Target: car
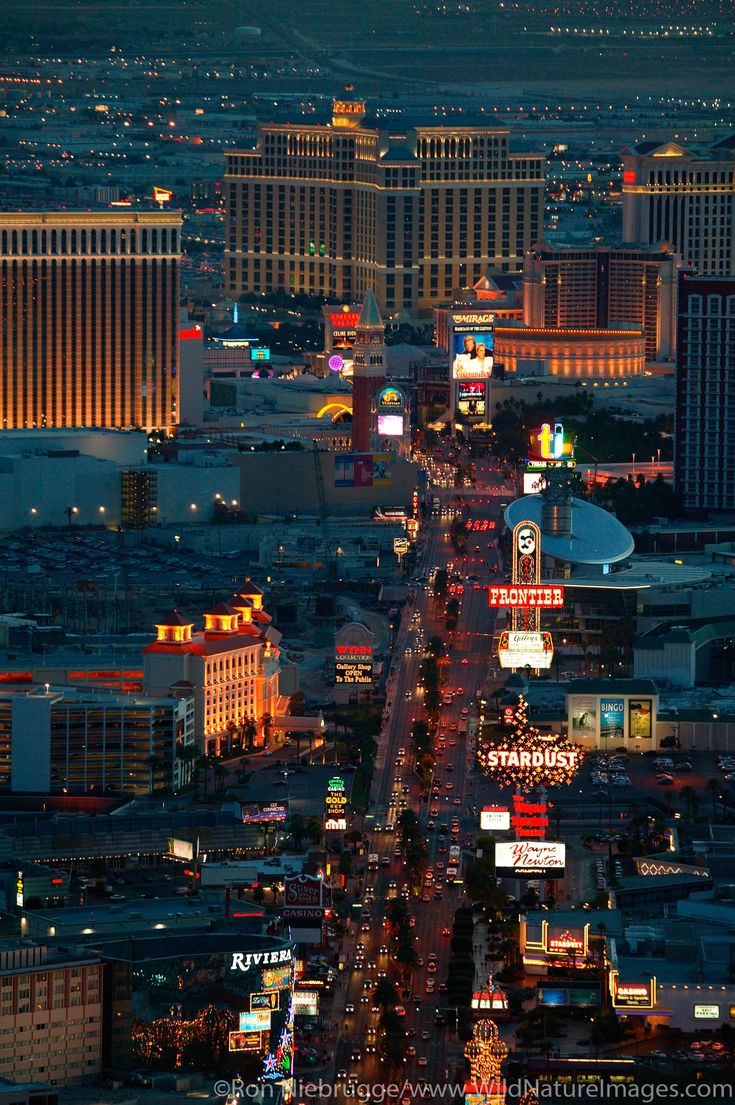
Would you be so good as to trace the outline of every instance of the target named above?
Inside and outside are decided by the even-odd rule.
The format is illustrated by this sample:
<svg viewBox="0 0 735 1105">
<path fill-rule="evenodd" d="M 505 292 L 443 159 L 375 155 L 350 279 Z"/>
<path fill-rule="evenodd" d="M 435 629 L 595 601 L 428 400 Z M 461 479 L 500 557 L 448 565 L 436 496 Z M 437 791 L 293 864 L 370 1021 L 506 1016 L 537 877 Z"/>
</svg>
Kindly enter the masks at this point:
<svg viewBox="0 0 735 1105">
<path fill-rule="evenodd" d="M 438 808 L 433 807 L 430 811 L 430 815 L 433 819 L 434 818 L 438 817 L 439 813 L 439 812 Z"/>
<path fill-rule="evenodd" d="M 441 933 L 442 937 L 450 937 L 451 935 L 451 929 L 447 927 L 446 927 L 441 930 Z"/>
<path fill-rule="evenodd" d="M 354 1014 L 355 1010 L 355 1006 L 353 1002 L 348 1002 L 345 1007 L 345 1014 Z"/>
<path fill-rule="evenodd" d="M 365 1004 L 369 1003 L 371 999 L 369 994 L 366 993 L 360 996 L 360 1003 Z"/>
<path fill-rule="evenodd" d="M 658 786 L 670 786 L 675 785 L 675 780 L 673 776 L 669 774 L 661 774 L 657 776 L 656 782 Z"/>
<path fill-rule="evenodd" d="M 446 770 L 448 773 L 452 773 L 454 769 L 454 765 L 450 763 L 449 762 L 446 766 Z"/>
<path fill-rule="evenodd" d="M 435 1026 L 441 1027 L 446 1025 L 446 1019 L 444 1015 L 437 1013 L 434 1019 Z"/>
<path fill-rule="evenodd" d="M 351 1060 L 357 1062 L 361 1061 L 362 1057 L 362 1053 L 360 1049 L 354 1049 L 351 1054 Z"/>
<path fill-rule="evenodd" d="M 414 1045 L 410 1045 L 407 1049 L 406 1054 L 410 1057 L 415 1057 L 417 1053 Z"/>
<path fill-rule="evenodd" d="M 126 900 L 126 896 L 118 893 L 119 894 L 114 894 L 110 896 L 109 900 L 112 902 L 121 902 Z"/>
<path fill-rule="evenodd" d="M 367 967 L 368 970 L 376 970 L 377 968 L 377 963 L 373 960 L 372 960 L 368 962 Z"/>
<path fill-rule="evenodd" d="M 458 726 L 456 722 L 452 722 L 449 727 L 450 731 L 454 732 L 458 730 Z"/>
<path fill-rule="evenodd" d="M 371 926 L 370 922 L 364 922 L 361 926 L 361 931 L 366 933 L 370 932 Z"/>
<path fill-rule="evenodd" d="M 336 1073 L 336 1079 L 341 1080 L 346 1079 L 347 1075 L 347 1072 L 345 1068 L 339 1068 Z"/>
<path fill-rule="evenodd" d="M 421 1035 L 421 1040 L 425 1041 L 430 1039 L 430 1035 L 429 1031 L 425 1030 L 423 1030 L 420 1035 Z"/>
<path fill-rule="evenodd" d="M 388 946 L 384 945 L 380 945 L 379 950 L 379 954 L 382 955 L 386 955 L 390 952 Z"/>
<path fill-rule="evenodd" d="M 438 987 L 439 992 L 447 992 L 447 986 L 446 982 L 441 982 Z"/>
<path fill-rule="evenodd" d="M 449 742 L 449 746 L 451 747 L 455 747 L 457 742 L 456 741 L 455 739 L 450 739 Z"/>
<path fill-rule="evenodd" d="M 418 1058 L 418 1066 L 420 1067 L 424 1067 L 428 1066 L 426 1057 L 422 1056 Z"/>
<path fill-rule="evenodd" d="M 430 962 L 427 966 L 427 972 L 430 974 L 434 974 L 437 970 L 437 966 L 435 962 Z"/>
<path fill-rule="evenodd" d="M 412 691 L 408 690 L 404 693 L 404 699 L 406 700 L 410 700 L 411 696 L 411 692 Z"/>
<path fill-rule="evenodd" d="M 406 1016 L 406 1012 L 405 1007 L 401 1005 L 397 1005 L 394 1010 L 396 1015 L 400 1017 Z"/>
<path fill-rule="evenodd" d="M 613 786 L 620 788 L 621 787 L 631 787 L 631 781 L 627 773 L 622 775 L 618 775 L 613 778 Z"/>
<path fill-rule="evenodd" d="M 453 805 L 458 806 L 462 805 L 461 804 L 461 799 L 457 797 L 456 796 L 453 800 Z"/>
<path fill-rule="evenodd" d="M 454 785 L 452 781 L 447 780 L 444 785 L 446 790 L 450 790 L 454 789 Z"/>
<path fill-rule="evenodd" d="M 389 882 L 389 890 L 392 890 L 397 889 L 397 883 L 394 879 Z"/>
</svg>

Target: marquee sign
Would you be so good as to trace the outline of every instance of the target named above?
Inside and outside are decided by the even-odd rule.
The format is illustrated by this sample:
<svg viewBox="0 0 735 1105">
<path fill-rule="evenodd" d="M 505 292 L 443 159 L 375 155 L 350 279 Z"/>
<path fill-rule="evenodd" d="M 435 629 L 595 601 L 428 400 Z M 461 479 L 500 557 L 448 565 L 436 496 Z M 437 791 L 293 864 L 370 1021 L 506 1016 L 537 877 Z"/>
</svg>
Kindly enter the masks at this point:
<svg viewBox="0 0 735 1105">
<path fill-rule="evenodd" d="M 535 879 L 557 879 L 563 877 L 565 868 L 565 844 L 556 842 L 518 841 L 514 843 L 500 843 L 495 846 L 496 877 L 505 877 Z"/>
<path fill-rule="evenodd" d="M 558 608 L 564 606 L 564 587 L 560 585 L 532 585 L 526 586 L 504 585 L 489 585 L 488 590 L 488 606 L 493 607 L 524 608 L 536 607 L 541 608 Z"/>
<path fill-rule="evenodd" d="M 613 980 L 613 1008 L 624 1010 L 649 1010 L 655 1007 L 656 1001 L 656 979 L 634 983 L 621 983 L 616 974 Z"/>
<path fill-rule="evenodd" d="M 536 669 L 550 669 L 554 653 L 552 638 L 550 632 L 504 631 L 500 635 L 498 647 L 498 660 L 501 668 L 516 668 L 528 667 Z M 518 612 L 538 615 L 538 610 L 524 610 Z"/>
</svg>

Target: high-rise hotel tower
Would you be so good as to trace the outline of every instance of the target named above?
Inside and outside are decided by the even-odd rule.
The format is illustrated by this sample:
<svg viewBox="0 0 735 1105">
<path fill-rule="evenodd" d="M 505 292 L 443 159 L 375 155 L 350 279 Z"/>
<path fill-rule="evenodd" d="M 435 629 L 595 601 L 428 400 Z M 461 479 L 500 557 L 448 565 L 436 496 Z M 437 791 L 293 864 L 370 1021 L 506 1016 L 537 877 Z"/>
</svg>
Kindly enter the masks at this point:
<svg viewBox="0 0 735 1105">
<path fill-rule="evenodd" d="M 38 428 L 42 427 L 171 428 L 178 420 L 178 334 L 180 238 L 179 214 L 151 212 L 61 212 L 0 213 L 0 428 Z"/>
<path fill-rule="evenodd" d="M 225 153 L 225 193 L 227 214 L 225 283 L 230 296 L 277 291 L 322 295 L 330 301 L 361 301 L 371 288 L 386 311 L 430 306 L 451 298 L 455 289 L 474 284 L 490 267 L 512 271 L 521 269 L 524 253 L 542 235 L 545 155 L 511 151 L 509 130 L 504 126 L 468 123 L 419 125 L 399 133 L 366 125 L 364 103 L 335 100 L 331 123 L 260 124 L 254 149 L 233 149 Z"/>
</svg>

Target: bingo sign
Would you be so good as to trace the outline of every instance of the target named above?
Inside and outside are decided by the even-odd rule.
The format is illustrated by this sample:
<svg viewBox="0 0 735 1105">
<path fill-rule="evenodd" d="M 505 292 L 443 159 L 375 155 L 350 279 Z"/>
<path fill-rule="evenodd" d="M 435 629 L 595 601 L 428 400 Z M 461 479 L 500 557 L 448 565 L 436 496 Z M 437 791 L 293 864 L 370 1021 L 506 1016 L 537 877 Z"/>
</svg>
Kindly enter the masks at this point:
<svg viewBox="0 0 735 1105">
<path fill-rule="evenodd" d="M 600 701 L 600 740 L 623 740 L 625 728 L 625 699 L 607 698 L 602 697 Z"/>
<path fill-rule="evenodd" d="M 347 827 L 346 811 L 347 799 L 345 792 L 345 781 L 337 776 L 329 780 L 327 794 L 325 798 L 325 831 L 345 831 Z"/>
<path fill-rule="evenodd" d="M 361 623 L 350 623 L 342 628 L 335 636 L 335 685 L 357 686 L 362 685 L 372 686 L 373 678 L 373 661 L 374 635 Z"/>
<path fill-rule="evenodd" d="M 345 363 L 343 358 L 339 353 L 334 353 L 329 357 L 328 364 L 329 370 L 338 374 L 343 368 Z"/>
</svg>

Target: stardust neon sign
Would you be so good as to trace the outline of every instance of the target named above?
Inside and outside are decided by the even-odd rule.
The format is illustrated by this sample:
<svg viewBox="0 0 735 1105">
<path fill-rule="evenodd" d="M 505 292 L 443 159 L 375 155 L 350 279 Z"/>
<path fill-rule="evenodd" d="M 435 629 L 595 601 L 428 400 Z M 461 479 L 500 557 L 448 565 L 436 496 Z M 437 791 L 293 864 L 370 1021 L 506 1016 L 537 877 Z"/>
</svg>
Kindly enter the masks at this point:
<svg viewBox="0 0 735 1105">
<path fill-rule="evenodd" d="M 576 770 L 579 756 L 576 749 L 563 750 L 553 747 L 542 750 L 490 749 L 487 753 L 487 766 L 491 769 L 522 768 L 532 769 L 541 768 Z"/>
</svg>

